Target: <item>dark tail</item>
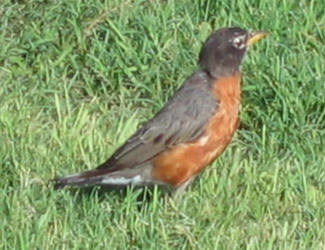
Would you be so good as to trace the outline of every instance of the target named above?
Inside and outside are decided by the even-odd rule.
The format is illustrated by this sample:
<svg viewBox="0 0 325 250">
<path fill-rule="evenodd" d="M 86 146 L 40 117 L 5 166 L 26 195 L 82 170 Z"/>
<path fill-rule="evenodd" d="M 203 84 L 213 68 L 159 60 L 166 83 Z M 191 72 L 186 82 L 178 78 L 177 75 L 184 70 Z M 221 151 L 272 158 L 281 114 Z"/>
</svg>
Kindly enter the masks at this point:
<svg viewBox="0 0 325 250">
<path fill-rule="evenodd" d="M 95 185 L 101 183 L 106 173 L 102 173 L 105 171 L 94 169 L 96 170 L 92 170 L 76 174 L 70 175 L 52 180 L 54 184 L 54 189 L 61 189 L 65 187 L 66 186 L 72 186 L 83 187 Z"/>
<path fill-rule="evenodd" d="M 131 184 L 136 185 L 141 185 L 144 183 L 144 179 L 142 178 L 141 174 L 132 173 L 131 175 L 128 171 L 122 172 L 124 171 L 116 171 L 109 169 L 102 169 L 98 168 L 96 169 L 77 174 L 71 175 L 53 180 L 55 189 L 61 189 L 67 186 L 72 186 L 83 187 L 95 185 L 101 185 L 111 187 L 119 188 L 127 186 Z"/>
</svg>

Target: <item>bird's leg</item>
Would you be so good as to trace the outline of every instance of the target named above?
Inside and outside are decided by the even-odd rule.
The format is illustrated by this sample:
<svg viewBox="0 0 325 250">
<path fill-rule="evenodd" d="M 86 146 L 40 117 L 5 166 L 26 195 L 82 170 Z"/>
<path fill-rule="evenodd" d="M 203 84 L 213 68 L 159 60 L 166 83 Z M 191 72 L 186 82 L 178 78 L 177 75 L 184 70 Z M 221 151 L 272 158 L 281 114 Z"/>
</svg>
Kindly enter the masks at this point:
<svg viewBox="0 0 325 250">
<path fill-rule="evenodd" d="M 186 182 L 185 182 L 178 187 L 176 189 L 173 195 L 174 198 L 177 199 L 181 198 L 181 197 L 183 194 L 188 185 L 190 185 L 193 181 L 195 179 L 196 175 L 191 176 Z"/>
</svg>

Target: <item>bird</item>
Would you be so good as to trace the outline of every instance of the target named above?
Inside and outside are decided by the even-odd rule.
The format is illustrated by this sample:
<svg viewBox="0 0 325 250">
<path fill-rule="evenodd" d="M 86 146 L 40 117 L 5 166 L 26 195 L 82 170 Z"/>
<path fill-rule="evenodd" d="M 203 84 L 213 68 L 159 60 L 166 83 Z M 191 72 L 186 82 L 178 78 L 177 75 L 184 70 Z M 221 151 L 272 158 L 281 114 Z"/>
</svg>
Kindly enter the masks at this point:
<svg viewBox="0 0 325 250">
<path fill-rule="evenodd" d="M 109 157 L 109 159 L 94 169 L 55 179 L 54 189 L 61 189 L 67 186 L 83 187 L 96 185 L 121 188 L 128 186 L 161 186 L 169 188 L 178 193 L 182 193 L 198 174 L 222 154 L 231 141 L 239 125 L 239 118 L 241 91 L 241 78 L 240 66 L 244 56 L 250 46 L 265 37 L 268 33 L 264 31 L 250 31 L 237 27 L 224 27 L 213 32 L 204 43 L 199 54 L 198 67 L 196 71 L 190 75 L 164 106 L 151 119 L 146 122 Z"/>
</svg>

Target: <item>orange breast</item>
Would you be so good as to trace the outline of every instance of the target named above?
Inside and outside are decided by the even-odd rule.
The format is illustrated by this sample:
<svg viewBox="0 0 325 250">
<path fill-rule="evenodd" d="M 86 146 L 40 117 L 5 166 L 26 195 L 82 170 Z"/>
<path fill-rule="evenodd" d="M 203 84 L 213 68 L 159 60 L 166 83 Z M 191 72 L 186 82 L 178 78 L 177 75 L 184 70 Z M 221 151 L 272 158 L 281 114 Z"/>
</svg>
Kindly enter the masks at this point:
<svg viewBox="0 0 325 250">
<path fill-rule="evenodd" d="M 176 187 L 182 184 L 209 164 L 219 156 L 230 142 L 238 126 L 239 122 L 238 118 L 240 101 L 240 72 L 234 76 L 221 78 L 214 83 L 213 93 L 219 102 L 217 113 L 212 117 L 207 125 L 204 133 L 199 139 L 194 142 L 186 144 L 181 144 L 160 154 L 154 158 L 152 164 L 153 164 L 152 177 L 157 180 L 171 185 Z"/>
</svg>

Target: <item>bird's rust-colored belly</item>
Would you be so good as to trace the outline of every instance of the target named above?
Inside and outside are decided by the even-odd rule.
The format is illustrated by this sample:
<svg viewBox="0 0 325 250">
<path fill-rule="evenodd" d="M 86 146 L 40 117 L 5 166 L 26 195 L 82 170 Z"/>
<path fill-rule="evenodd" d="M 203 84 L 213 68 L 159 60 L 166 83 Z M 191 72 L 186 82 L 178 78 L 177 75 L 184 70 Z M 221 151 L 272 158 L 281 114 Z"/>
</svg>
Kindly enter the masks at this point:
<svg viewBox="0 0 325 250">
<path fill-rule="evenodd" d="M 154 158 L 152 162 L 153 167 L 152 172 L 152 177 L 159 182 L 167 183 L 175 187 L 177 187 L 184 183 L 190 178 L 195 175 L 219 156 L 225 149 L 230 142 L 238 126 L 239 122 L 238 115 L 239 115 L 240 93 L 240 72 L 234 76 L 222 78 L 215 82 L 213 89 L 213 93 L 219 102 L 219 105 L 216 113 L 210 120 L 206 127 L 205 131 L 201 137 L 194 142 L 181 144 L 169 150 L 165 151 Z"/>
</svg>

